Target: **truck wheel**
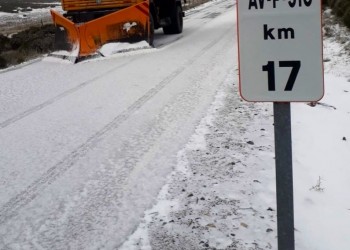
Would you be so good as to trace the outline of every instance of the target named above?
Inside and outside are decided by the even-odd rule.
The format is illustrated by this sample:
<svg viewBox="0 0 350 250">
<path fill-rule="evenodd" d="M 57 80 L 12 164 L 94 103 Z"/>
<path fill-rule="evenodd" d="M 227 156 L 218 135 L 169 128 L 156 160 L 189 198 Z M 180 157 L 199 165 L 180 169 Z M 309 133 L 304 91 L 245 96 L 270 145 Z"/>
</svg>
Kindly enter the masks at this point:
<svg viewBox="0 0 350 250">
<path fill-rule="evenodd" d="M 183 19 L 182 10 L 180 6 L 176 6 L 176 7 L 173 12 L 171 18 L 171 25 L 163 27 L 163 30 L 164 34 L 177 34 L 182 33 L 183 27 Z"/>
</svg>

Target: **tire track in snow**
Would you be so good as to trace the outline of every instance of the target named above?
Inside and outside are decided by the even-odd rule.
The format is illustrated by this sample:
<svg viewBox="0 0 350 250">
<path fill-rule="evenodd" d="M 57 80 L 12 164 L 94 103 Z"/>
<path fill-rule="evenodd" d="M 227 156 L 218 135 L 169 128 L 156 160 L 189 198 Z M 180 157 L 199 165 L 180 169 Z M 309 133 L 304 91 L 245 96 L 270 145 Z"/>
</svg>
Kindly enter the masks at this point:
<svg viewBox="0 0 350 250">
<path fill-rule="evenodd" d="M 0 123 L 0 129 L 4 128 L 30 115 L 48 106 L 77 91 L 99 79 L 109 74 L 117 69 L 121 68 L 136 60 L 138 58 L 134 58 L 122 64 L 112 68 L 95 77 L 80 84 L 75 87 L 68 90 L 44 102 L 25 111 L 19 114 Z"/>
<path fill-rule="evenodd" d="M 149 100 L 170 83 L 189 66 L 199 59 L 203 55 L 214 46 L 223 38 L 220 36 L 207 45 L 196 54 L 192 58 L 188 60 L 180 67 L 150 90 L 109 123 L 100 130 L 88 138 L 87 141 L 79 146 L 63 159 L 55 165 L 49 169 L 23 191 L 11 199 L 0 208 L 0 224 L 4 223 L 11 218 L 16 215 L 21 208 L 29 203 L 38 196 L 41 191 L 42 191 L 68 170 L 82 157 L 86 155 L 89 150 L 95 146 L 98 142 L 102 140 L 107 133 L 119 127 L 119 125 L 129 118 L 134 113 L 139 109 Z M 231 27 L 228 27 L 222 34 L 228 34 Z M 86 84 L 92 81 L 88 81 Z"/>
</svg>

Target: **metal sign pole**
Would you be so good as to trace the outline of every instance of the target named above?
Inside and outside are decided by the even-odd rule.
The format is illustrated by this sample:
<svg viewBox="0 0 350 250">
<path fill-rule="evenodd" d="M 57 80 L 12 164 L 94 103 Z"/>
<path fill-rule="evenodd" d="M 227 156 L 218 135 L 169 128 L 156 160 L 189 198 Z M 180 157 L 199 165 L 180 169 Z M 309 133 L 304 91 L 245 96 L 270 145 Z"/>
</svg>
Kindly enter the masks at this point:
<svg viewBox="0 0 350 250">
<path fill-rule="evenodd" d="M 295 250 L 294 227 L 294 217 L 293 194 L 293 182 L 292 159 L 291 121 L 291 114 L 290 103 L 278 103 L 274 102 L 274 120 L 275 142 L 276 177 L 277 208 L 278 245 L 278 250 Z"/>
</svg>

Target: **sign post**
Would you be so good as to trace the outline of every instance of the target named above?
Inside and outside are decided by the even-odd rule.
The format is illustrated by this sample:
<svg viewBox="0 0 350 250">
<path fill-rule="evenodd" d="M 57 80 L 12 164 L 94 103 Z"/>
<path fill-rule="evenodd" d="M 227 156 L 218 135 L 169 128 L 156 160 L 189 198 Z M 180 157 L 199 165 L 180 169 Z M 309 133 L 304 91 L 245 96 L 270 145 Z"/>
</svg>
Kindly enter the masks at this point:
<svg viewBox="0 0 350 250">
<path fill-rule="evenodd" d="M 293 179 L 292 160 L 291 120 L 290 102 L 307 102 L 320 100 L 324 94 L 321 15 L 321 0 L 237 0 L 237 15 L 239 63 L 240 94 L 244 100 L 255 102 L 274 102 L 274 108 L 276 171 L 277 214 L 278 232 L 278 249 L 283 250 L 295 250 L 294 235 Z"/>
<path fill-rule="evenodd" d="M 275 137 L 276 184 L 277 204 L 277 216 L 278 238 L 278 248 L 282 250 L 294 250 L 294 217 L 293 194 L 293 182 L 292 159 L 291 121 L 290 103 L 274 103 L 274 115 Z"/>
</svg>

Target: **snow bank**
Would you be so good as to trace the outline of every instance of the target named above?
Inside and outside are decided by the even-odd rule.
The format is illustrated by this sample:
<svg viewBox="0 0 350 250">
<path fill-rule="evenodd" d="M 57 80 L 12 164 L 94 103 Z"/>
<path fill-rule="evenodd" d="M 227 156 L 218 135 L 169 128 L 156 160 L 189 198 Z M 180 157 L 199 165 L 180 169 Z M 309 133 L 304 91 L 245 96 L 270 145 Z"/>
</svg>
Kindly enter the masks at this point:
<svg viewBox="0 0 350 250">
<path fill-rule="evenodd" d="M 0 12 L 0 17 L 8 17 L 14 15 L 14 14 L 9 13 L 5 12 Z"/>
<path fill-rule="evenodd" d="M 126 43 L 120 42 L 114 43 L 110 43 L 103 45 L 99 51 L 102 55 L 106 57 L 115 54 L 123 52 L 135 51 L 136 50 L 146 49 L 153 48 L 145 41 L 141 41 L 137 43 Z"/>
</svg>

